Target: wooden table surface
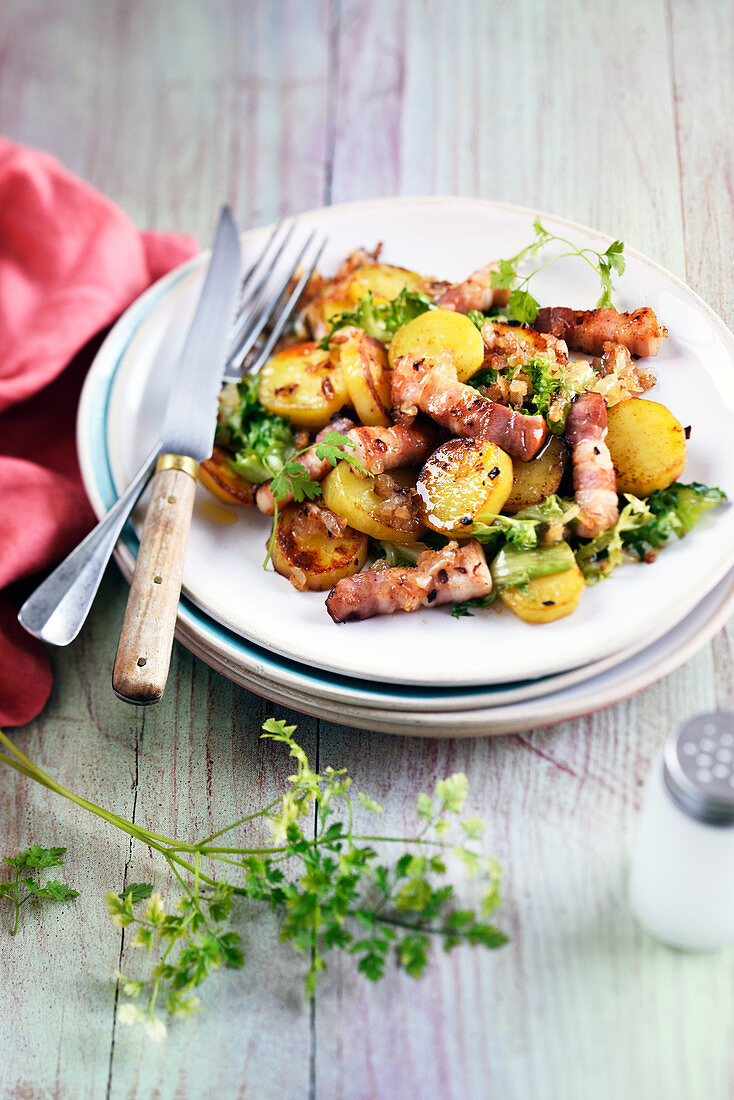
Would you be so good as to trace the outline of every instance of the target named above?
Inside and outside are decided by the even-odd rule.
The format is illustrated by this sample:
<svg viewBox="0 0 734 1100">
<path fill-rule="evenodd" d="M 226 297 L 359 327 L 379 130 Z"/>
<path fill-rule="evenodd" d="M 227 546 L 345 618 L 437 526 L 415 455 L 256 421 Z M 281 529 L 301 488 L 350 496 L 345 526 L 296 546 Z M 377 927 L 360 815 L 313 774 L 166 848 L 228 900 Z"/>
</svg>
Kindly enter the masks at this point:
<svg viewBox="0 0 734 1100">
<path fill-rule="evenodd" d="M 398 829 L 416 792 L 456 769 L 468 773 L 471 810 L 489 820 L 487 847 L 505 867 L 504 903 L 497 920 L 513 939 L 499 952 L 440 954 L 420 984 L 394 971 L 372 988 L 348 959 L 333 965 L 310 1006 L 301 990 L 302 960 L 277 944 L 275 922 L 267 913 L 243 916 L 246 970 L 219 974 L 202 988 L 203 1011 L 191 1020 L 175 1020 L 160 1046 L 118 1022 L 115 979 L 123 943 L 101 904 L 104 891 L 151 875 L 165 889 L 164 875 L 149 853 L 75 807 L 10 773 L 0 775 L 3 855 L 35 841 L 69 846 L 68 880 L 82 892 L 77 902 L 29 919 L 12 941 L 6 912 L 0 919 L 0 1091 L 3 1098 L 395 1097 L 595 1100 L 725 1098 L 734 1096 L 734 954 L 693 957 L 659 947 L 635 926 L 624 903 L 627 860 L 649 763 L 673 723 L 704 709 L 733 707 L 731 632 L 724 631 L 681 670 L 629 701 L 580 720 L 508 737 L 461 742 L 393 738 L 295 716 L 304 745 L 324 763 L 347 767 L 386 806 L 385 826 Z M 399 194 L 461 194 L 508 201 L 566 216 L 622 238 L 685 280 L 732 324 L 734 25 L 728 0 L 623 0 L 611 5 L 579 0 L 282 0 L 109 0 L 5 0 L 0 13 L 0 125 L 8 137 L 49 150 L 119 203 L 140 226 L 192 232 L 206 243 L 218 203 L 227 197 L 244 227 L 328 203 Z M 51 656 L 57 681 L 44 714 L 15 734 L 20 747 L 62 782 L 101 804 L 167 834 L 201 835 L 279 789 L 289 768 L 282 755 L 257 739 L 271 705 L 226 681 L 176 644 L 168 693 L 159 707 L 136 711 L 112 697 L 110 671 L 127 589 L 113 565 L 79 640 Z"/>
</svg>

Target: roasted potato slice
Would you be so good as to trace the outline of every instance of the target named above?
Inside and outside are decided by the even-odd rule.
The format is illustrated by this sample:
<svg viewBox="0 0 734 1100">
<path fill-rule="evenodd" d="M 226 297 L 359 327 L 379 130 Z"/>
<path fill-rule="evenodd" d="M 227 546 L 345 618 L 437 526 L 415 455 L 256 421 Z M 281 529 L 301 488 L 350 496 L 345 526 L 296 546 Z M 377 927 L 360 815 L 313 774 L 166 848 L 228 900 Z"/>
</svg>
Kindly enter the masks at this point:
<svg viewBox="0 0 734 1100">
<path fill-rule="evenodd" d="M 249 506 L 254 504 L 255 487 L 251 482 L 237 474 L 231 467 L 228 452 L 215 446 L 211 457 L 200 464 L 198 474 L 199 481 L 205 488 L 221 501 L 232 505 Z"/>
<path fill-rule="evenodd" d="M 500 597 L 504 604 L 511 609 L 516 616 L 529 623 L 546 623 L 571 614 L 577 607 L 585 587 L 585 581 L 579 567 L 575 566 L 564 572 L 537 577 L 531 580 L 522 588 L 509 588 L 501 591 Z"/>
<path fill-rule="evenodd" d="M 412 494 L 405 494 L 403 500 L 390 493 L 382 494 L 382 486 L 389 486 L 393 481 L 405 489 L 412 489 L 415 484 L 415 471 L 400 470 L 372 479 L 363 477 L 354 470 L 347 461 L 342 461 L 329 473 L 321 484 L 324 502 L 329 509 L 346 519 L 350 526 L 374 538 L 400 543 L 416 542 L 425 532 L 425 528 L 418 518 Z"/>
<path fill-rule="evenodd" d="M 349 286 L 349 296 L 353 306 L 370 290 L 375 300 L 384 301 L 392 300 L 404 289 L 415 291 L 422 290 L 424 279 L 420 274 L 405 268 L 379 263 L 364 265 L 356 269 L 351 278 Z"/>
<path fill-rule="evenodd" d="M 460 382 L 465 382 L 481 368 L 484 360 L 484 342 L 478 329 L 466 315 L 452 310 L 437 309 L 425 312 L 397 330 L 390 344 L 389 357 L 391 367 L 398 357 L 410 353 L 433 357 L 446 350 L 451 352 Z"/>
<path fill-rule="evenodd" d="M 348 400 L 344 373 L 339 365 L 332 360 L 328 351 L 322 349 L 314 342 L 308 341 L 289 347 L 270 359 L 259 373 L 258 398 L 267 411 L 286 417 L 297 427 L 319 429 L 326 426 L 334 415 Z"/>
<path fill-rule="evenodd" d="M 391 406 L 391 390 L 387 355 L 382 344 L 359 329 L 346 329 L 343 339 L 338 332 L 330 347 L 331 356 L 340 366 L 343 372 L 349 401 L 363 425 L 388 427 L 392 422 L 389 411 Z"/>
<path fill-rule="evenodd" d="M 567 463 L 568 451 L 561 437 L 551 434 L 542 449 L 532 460 L 525 462 L 519 459 L 513 459 L 513 478 L 511 491 L 504 505 L 504 512 L 514 514 L 523 508 L 539 504 L 558 489 Z"/>
<path fill-rule="evenodd" d="M 686 443 L 684 429 L 667 407 L 654 401 L 632 398 L 608 409 L 608 432 L 606 440 L 617 476 L 617 490 L 643 497 L 659 489 L 665 489 L 681 475 L 686 463 Z"/>
<path fill-rule="evenodd" d="M 381 303 L 395 298 L 403 289 L 414 290 L 422 290 L 425 281 L 418 273 L 399 267 L 375 262 L 362 265 L 347 276 L 334 281 L 326 290 L 322 298 L 315 303 L 320 320 L 328 326 L 331 319 L 340 313 L 352 311 L 362 298 L 370 291 L 375 301 Z"/>
<path fill-rule="evenodd" d="M 475 522 L 490 522 L 502 510 L 512 486 L 513 467 L 511 458 L 495 444 L 479 440 L 454 438 L 441 445 L 427 461 L 421 471 L 416 487 L 424 523 L 433 530 L 454 537 L 472 537 Z"/>
<path fill-rule="evenodd" d="M 320 506 L 311 502 L 287 504 L 279 515 L 271 551 L 271 560 L 276 571 L 290 580 L 298 590 L 327 591 L 340 579 L 360 571 L 366 560 L 369 540 Z"/>
</svg>

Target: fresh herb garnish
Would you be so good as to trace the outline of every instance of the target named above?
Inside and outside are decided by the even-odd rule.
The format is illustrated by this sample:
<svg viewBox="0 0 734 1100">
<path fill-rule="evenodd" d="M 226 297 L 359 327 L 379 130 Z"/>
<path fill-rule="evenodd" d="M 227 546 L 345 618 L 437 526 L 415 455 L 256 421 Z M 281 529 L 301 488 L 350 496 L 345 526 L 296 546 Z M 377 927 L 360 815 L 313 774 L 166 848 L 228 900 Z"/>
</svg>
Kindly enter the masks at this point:
<svg viewBox="0 0 734 1100">
<path fill-rule="evenodd" d="M 499 261 L 498 268 L 491 276 L 491 286 L 499 288 L 506 288 L 510 290 L 508 309 L 510 316 L 522 323 L 530 324 L 535 320 L 540 306 L 528 289 L 530 281 L 542 270 L 561 259 L 570 256 L 579 256 L 594 269 L 599 277 L 602 291 L 595 308 L 613 308 L 612 294 L 613 290 L 612 273 L 623 274 L 626 264 L 623 254 L 624 243 L 616 240 L 603 253 L 590 248 L 579 248 L 567 239 L 547 231 L 537 217 L 532 225 L 536 236 L 532 242 L 513 257 Z M 567 250 L 552 259 L 541 264 L 524 277 L 519 274 L 518 267 L 522 261 L 536 257 L 540 250 L 554 241 L 567 246 Z"/>
<path fill-rule="evenodd" d="M 383 303 L 375 303 L 370 290 L 361 299 L 353 311 L 339 313 L 330 319 L 330 331 L 320 344 L 323 349 L 328 349 L 330 342 L 336 331 L 347 326 L 355 326 L 364 330 L 367 334 L 384 343 L 389 343 L 395 333 L 398 329 L 426 311 L 436 309 L 435 304 L 425 294 L 404 288 L 394 299 Z"/>
<path fill-rule="evenodd" d="M 284 464 L 282 468 L 269 484 L 274 502 L 274 509 L 272 529 L 268 542 L 267 552 L 263 567 L 267 567 L 271 554 L 276 533 L 279 511 L 279 503 L 291 496 L 295 502 L 317 499 L 322 492 L 320 483 L 312 479 L 303 465 L 296 460 L 308 450 L 313 450 L 318 458 L 328 461 L 333 468 L 342 460 L 347 460 L 357 472 L 367 477 L 371 476 L 364 466 L 349 452 L 355 450 L 355 444 L 347 436 L 331 430 L 318 444 L 310 444 L 295 453 Z"/>
<path fill-rule="evenodd" d="M 50 880 L 40 884 L 38 880 L 40 876 L 31 877 L 31 873 L 63 865 L 63 857 L 66 852 L 66 847 L 54 847 L 47 849 L 37 845 L 32 845 L 14 857 L 5 857 L 4 861 L 14 869 L 14 876 L 8 881 L 0 882 L 0 899 L 5 898 L 13 903 L 15 918 L 11 934 L 15 935 L 19 924 L 20 908 L 30 900 L 38 901 L 42 900 L 61 901 L 70 900 L 78 896 L 78 892 L 65 884 L 56 880 Z"/>
<path fill-rule="evenodd" d="M 234 453 L 229 464 L 237 474 L 254 483 L 259 483 L 270 479 L 281 471 L 287 459 L 294 452 L 294 433 L 287 420 L 266 410 L 258 399 L 258 376 L 246 376 L 237 386 L 239 404 L 227 415 L 223 426 L 225 432 L 219 431 L 219 438 L 223 437 L 228 449 Z"/>
<path fill-rule="evenodd" d="M 361 791 L 354 798 L 346 770 L 327 767 L 316 773 L 294 737 L 296 727 L 270 718 L 263 724 L 264 736 L 284 745 L 296 764 L 283 796 L 193 844 L 151 832 L 68 791 L 35 765 L 0 730 L 1 761 L 95 814 L 161 855 L 181 887 L 180 899 L 168 906 L 150 883 L 131 883 L 120 893 L 109 891 L 104 900 L 117 927 L 137 926 L 132 946 L 158 953 L 149 977 L 135 978 L 118 974 L 123 995 L 132 998 L 120 1011 L 121 1022 L 142 1022 L 153 1039 L 163 1038 L 167 1028 L 158 1010 L 162 1001 L 171 1015 L 187 1015 L 199 1007 L 194 991 L 217 967 L 240 968 L 244 962 L 240 934 L 227 928 L 236 900 L 263 902 L 280 917 L 280 939 L 307 958 L 306 991 L 311 995 L 332 951 L 343 951 L 355 957 L 361 974 L 374 981 L 382 977 L 390 959 L 414 978 L 426 969 L 431 937 L 438 939 L 446 951 L 463 944 L 496 948 L 507 942 L 506 936 L 488 921 L 499 904 L 500 866 L 480 850 L 484 822 L 475 817 L 462 817 L 468 791 L 467 777 L 460 772 L 438 782 L 432 795 L 418 794 L 415 826 L 406 837 L 363 833 L 357 824 L 358 811 L 379 815 L 382 807 Z M 482 884 L 478 909 L 457 907 L 448 856 Z M 256 836 L 246 845 L 222 844 L 222 837 L 258 821 L 269 828 L 270 844 Z M 205 860 L 229 876 L 217 878 L 201 868 Z M 385 857 L 385 847 L 399 844 L 398 857 Z M 58 860 L 64 849 L 50 849 L 52 858 Z M 133 1003 L 139 996 L 146 998 L 141 1007 Z"/>
</svg>

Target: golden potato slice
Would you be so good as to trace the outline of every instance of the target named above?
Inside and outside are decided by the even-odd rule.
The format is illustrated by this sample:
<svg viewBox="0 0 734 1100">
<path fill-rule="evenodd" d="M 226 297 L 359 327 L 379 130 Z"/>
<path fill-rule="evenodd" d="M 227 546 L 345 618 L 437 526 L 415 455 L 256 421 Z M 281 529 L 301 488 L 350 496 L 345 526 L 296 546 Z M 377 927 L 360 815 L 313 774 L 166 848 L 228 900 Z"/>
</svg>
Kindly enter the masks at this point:
<svg viewBox="0 0 734 1100">
<path fill-rule="evenodd" d="M 311 502 L 289 504 L 280 512 L 271 551 L 271 560 L 276 571 L 289 578 L 298 590 L 327 591 L 339 580 L 358 572 L 366 561 L 369 539 L 348 526 L 335 523 L 336 517 L 330 516 L 327 510 Z"/>
<path fill-rule="evenodd" d="M 643 497 L 659 489 L 665 489 L 681 475 L 686 463 L 686 443 L 684 429 L 666 406 L 653 401 L 631 398 L 608 409 L 608 432 L 606 440 L 617 475 L 617 490 Z"/>
<path fill-rule="evenodd" d="M 525 507 L 539 504 L 550 495 L 557 492 L 567 463 L 568 453 L 565 443 L 560 437 L 550 434 L 546 443 L 541 450 L 532 460 L 525 462 L 519 459 L 513 459 L 513 478 L 512 487 L 503 509 L 505 513 L 514 514 Z"/>
<path fill-rule="evenodd" d="M 344 518 L 354 529 L 377 539 L 402 543 L 416 542 L 425 532 L 425 528 L 418 518 L 410 496 L 406 498 L 401 508 L 401 501 L 381 494 L 378 490 L 389 476 L 384 474 L 374 480 L 357 474 L 347 461 L 342 461 L 331 471 L 321 483 L 324 502 L 329 509 Z M 415 484 L 415 471 L 397 470 L 389 475 L 403 488 L 412 488 Z"/>
<path fill-rule="evenodd" d="M 254 497 L 255 487 L 251 482 L 237 474 L 230 466 L 228 452 L 215 446 L 211 458 L 204 461 L 199 466 L 198 477 L 201 484 L 217 498 L 229 504 L 241 506 L 249 506 L 254 504 Z"/>
<path fill-rule="evenodd" d="M 363 297 L 370 291 L 375 301 L 381 303 L 395 298 L 403 289 L 414 290 L 421 290 L 425 282 L 418 273 L 395 266 L 377 263 L 368 263 L 359 267 L 351 274 L 335 281 L 327 287 L 323 297 L 314 304 L 321 319 L 327 326 L 332 318 L 343 312 L 351 312 Z"/>
<path fill-rule="evenodd" d="M 437 309 L 425 312 L 403 326 L 396 332 L 390 344 L 389 359 L 391 367 L 399 356 L 411 353 L 434 357 L 444 350 L 450 351 L 456 366 L 459 381 L 465 382 L 481 368 L 484 360 L 484 342 L 478 329 L 466 315 L 452 310 Z"/>
<path fill-rule="evenodd" d="M 392 300 L 404 289 L 416 291 L 421 289 L 424 281 L 422 276 L 411 270 L 387 264 L 376 263 L 360 266 L 354 273 L 350 281 L 348 295 L 353 307 L 370 290 L 375 300 L 384 301 Z"/>
<path fill-rule="evenodd" d="M 337 359 L 344 374 L 349 401 L 363 425 L 388 427 L 392 422 L 389 411 L 392 403 L 387 354 L 382 344 L 362 331 L 355 329 L 345 331 L 349 334 L 342 340 L 337 337 L 330 346 L 332 357 Z"/>
<path fill-rule="evenodd" d="M 513 467 L 511 458 L 495 444 L 479 440 L 454 438 L 441 445 L 429 458 L 422 469 L 416 487 L 424 523 L 433 530 L 454 537 L 472 537 L 475 522 L 490 522 L 503 508 L 512 486 Z"/>
<path fill-rule="evenodd" d="M 522 589 L 510 588 L 501 591 L 500 597 L 504 604 L 511 609 L 516 616 L 529 623 L 546 623 L 566 616 L 575 611 L 585 587 L 585 581 L 578 565 L 572 568 L 561 573 L 547 575 L 534 578 Z"/>
<path fill-rule="evenodd" d="M 258 397 L 262 405 L 269 411 L 289 419 L 291 423 L 299 427 L 317 429 L 327 426 L 332 416 L 348 401 L 344 374 L 340 366 L 332 361 L 328 351 L 319 348 L 317 344 L 309 341 L 289 347 L 270 359 L 259 373 Z"/>
</svg>

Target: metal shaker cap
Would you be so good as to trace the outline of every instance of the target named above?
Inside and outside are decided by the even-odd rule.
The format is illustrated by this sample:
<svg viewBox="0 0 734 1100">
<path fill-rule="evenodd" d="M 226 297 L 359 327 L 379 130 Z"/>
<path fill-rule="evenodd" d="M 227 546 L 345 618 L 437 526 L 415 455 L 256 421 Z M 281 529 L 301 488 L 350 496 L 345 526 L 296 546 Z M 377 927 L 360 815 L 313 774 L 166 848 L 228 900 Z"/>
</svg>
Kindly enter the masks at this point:
<svg viewBox="0 0 734 1100">
<path fill-rule="evenodd" d="M 734 825 L 734 714 L 715 712 L 697 716 L 684 724 L 677 732 L 670 735 L 664 747 L 664 780 L 668 791 L 678 806 L 693 818 L 703 823 L 719 825 Z"/>
</svg>

